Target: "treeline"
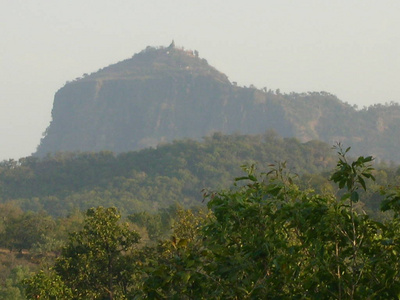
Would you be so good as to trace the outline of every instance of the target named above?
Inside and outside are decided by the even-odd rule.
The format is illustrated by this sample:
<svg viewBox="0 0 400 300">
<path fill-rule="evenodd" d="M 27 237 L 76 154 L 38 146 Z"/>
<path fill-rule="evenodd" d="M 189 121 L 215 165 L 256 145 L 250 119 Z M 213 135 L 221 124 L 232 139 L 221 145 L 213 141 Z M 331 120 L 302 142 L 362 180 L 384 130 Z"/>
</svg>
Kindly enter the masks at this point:
<svg viewBox="0 0 400 300">
<path fill-rule="evenodd" d="M 400 292 L 400 260 L 398 254 L 400 250 L 400 187 L 385 187 L 381 189 L 381 210 L 388 213 L 386 220 L 379 221 L 371 217 L 357 205 L 363 198 L 361 191 L 368 191 L 368 182 L 378 180 L 377 175 L 372 167 L 372 157 L 362 157 L 352 160 L 347 157 L 348 150 L 338 147 L 338 163 L 328 178 L 341 189 L 338 195 L 329 192 L 321 193 L 299 187 L 298 179 L 281 164 L 271 166 L 261 174 L 251 165 L 245 168 L 246 174 L 237 179 L 230 189 L 206 192 L 204 196 L 209 200 L 207 209 L 194 210 L 177 209 L 172 222 L 172 231 L 168 238 L 160 237 L 157 242 L 141 243 L 137 223 L 149 219 L 144 215 L 132 215 L 127 220 L 134 223 L 121 222 L 121 216 L 117 209 L 100 207 L 89 209 L 85 215 L 82 228 L 70 235 L 60 254 L 50 266 L 23 280 L 24 292 L 28 299 L 272 299 L 396 299 Z"/>
<path fill-rule="evenodd" d="M 266 169 L 269 164 L 281 161 L 288 161 L 290 169 L 299 174 L 316 174 L 333 166 L 334 158 L 329 145 L 315 140 L 304 144 L 293 138 L 281 138 L 273 132 L 268 132 L 263 135 L 224 135 L 216 133 L 200 142 L 189 140 L 178 141 L 160 146 L 155 149 L 148 149 L 116 155 L 110 152 L 88 153 L 59 153 L 45 158 L 29 157 L 16 161 L 12 160 L 0 162 L 0 201 L 4 203 L 12 201 L 26 211 L 44 211 L 53 216 L 65 216 L 75 209 L 84 210 L 94 206 L 116 206 L 125 214 L 141 211 L 152 211 L 178 203 L 187 207 L 198 204 L 202 201 L 201 192 L 204 188 L 218 189 L 228 187 L 231 179 L 241 173 L 240 165 L 256 163 L 262 169 Z"/>
<path fill-rule="evenodd" d="M 315 253 L 317 244 L 306 245 L 305 240 L 337 237 L 349 233 L 353 222 L 362 236 L 375 239 L 379 245 L 364 244 L 375 251 L 374 257 L 380 264 L 385 259 L 393 264 L 392 273 L 383 278 L 397 285 L 397 263 L 391 255 L 397 253 L 397 202 L 400 171 L 398 166 L 381 163 L 352 178 L 354 184 L 338 182 L 342 189 L 338 189 L 331 171 L 337 159 L 329 145 L 316 141 L 302 143 L 292 138 L 281 138 L 271 131 L 261 136 L 215 134 L 201 142 L 190 140 L 178 141 L 151 149 L 115 155 L 109 152 L 91 153 L 61 153 L 41 159 L 30 157 L 14 161 L 2 161 L 0 172 L 0 299 L 23 299 L 28 281 L 23 281 L 41 268 L 44 270 L 29 281 L 30 293 L 43 299 L 51 298 L 48 285 L 57 283 L 53 293 L 68 293 L 60 298 L 79 299 L 74 291 L 80 290 L 66 274 L 75 274 L 76 279 L 83 270 L 44 268 L 44 266 L 56 266 L 62 261 L 87 256 L 90 261 L 98 251 L 82 247 L 88 228 L 104 217 L 120 229 L 122 216 L 124 230 L 135 232 L 130 244 L 122 238 L 115 254 L 122 263 L 114 271 L 126 274 L 121 278 L 111 272 L 111 282 L 124 284 L 113 287 L 115 300 L 123 297 L 172 298 L 182 294 L 189 298 L 209 293 L 217 298 L 235 298 L 258 297 L 258 292 L 264 293 L 271 282 L 260 279 L 260 287 L 254 286 L 254 276 L 261 276 L 261 267 L 268 268 L 257 260 L 270 254 L 258 251 L 269 243 L 278 243 L 269 261 L 268 269 L 281 272 L 288 255 L 296 250 L 298 260 L 309 251 Z M 325 276 L 334 269 L 327 266 L 310 267 L 324 260 L 320 256 L 314 261 L 297 261 L 299 267 L 308 265 L 306 269 L 296 269 L 290 262 L 288 274 L 280 274 L 275 288 L 282 286 L 281 296 L 296 287 L 299 294 L 302 280 L 310 286 L 317 277 L 307 277 L 307 273 L 326 267 L 319 276 Z M 308 293 L 330 293 L 337 296 L 341 286 L 349 283 L 330 274 L 331 282 L 323 287 L 316 282 Z M 343 269 L 343 280 L 364 275 L 352 272 L 361 264 L 345 265 L 352 256 L 344 253 L 339 267 Z M 93 294 L 93 283 L 86 282 L 86 297 L 106 297 L 108 287 L 95 288 L 99 294 Z M 262 240 L 267 228 L 279 234 L 278 240 Z M 341 236 L 340 241 L 343 252 L 349 253 L 351 239 Z M 295 286 L 287 283 L 289 276 L 300 276 L 294 272 L 304 272 Z M 380 279 L 368 277 L 368 284 L 377 283 L 377 288 L 386 289 Z M 271 199 L 275 216 L 265 210 Z M 318 219 L 317 214 L 323 216 L 327 211 L 333 219 Z M 240 236 L 246 236 L 255 244 L 247 245 Z M 254 269 L 242 269 L 249 265 L 245 261 L 255 263 Z M 380 209 L 386 192 L 385 213 Z M 345 227 L 335 228 L 330 222 L 338 222 Z M 296 238 L 291 229 L 305 235 Z M 379 274 L 382 264 L 371 270 Z M 333 248 L 318 249 L 332 254 Z M 239 177 L 234 186 L 230 183 L 234 177 Z M 372 276 L 370 271 L 362 269 L 366 276 Z M 369 259 L 366 251 L 361 263 Z M 116 208 L 89 209 L 100 206 Z M 245 248 L 235 248 L 236 241 Z M 340 293 L 349 293 L 349 286 Z M 269 173 L 259 175 L 258 169 Z M 103 228 L 97 227 L 94 231 L 102 232 Z M 342 165 L 336 172 L 346 170 Z M 110 229 L 104 228 L 104 232 L 115 232 Z M 229 273 L 238 278 L 227 278 Z M 248 280 L 246 287 L 239 285 Z M 300 251 L 303 246 L 312 247 Z M 312 230 L 304 232 L 309 225 Z"/>
</svg>

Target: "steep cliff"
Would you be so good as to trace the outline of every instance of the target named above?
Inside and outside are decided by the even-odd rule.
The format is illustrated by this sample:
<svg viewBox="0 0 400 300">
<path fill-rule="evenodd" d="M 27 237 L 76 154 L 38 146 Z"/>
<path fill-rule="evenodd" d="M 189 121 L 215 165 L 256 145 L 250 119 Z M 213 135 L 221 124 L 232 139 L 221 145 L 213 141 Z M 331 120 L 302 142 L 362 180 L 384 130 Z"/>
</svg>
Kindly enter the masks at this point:
<svg viewBox="0 0 400 300">
<path fill-rule="evenodd" d="M 318 139 L 331 143 L 341 141 L 352 146 L 357 154 L 362 153 L 365 148 L 382 158 L 400 161 L 400 155 L 394 150 L 400 146 L 400 141 L 393 136 L 400 127 L 400 110 L 398 105 L 378 106 L 359 111 L 347 104 L 343 103 L 333 95 L 324 92 L 283 95 L 277 92 L 241 87 L 232 84 L 225 75 L 209 65 L 206 60 L 198 57 L 198 53 L 176 48 L 172 46 L 157 48 L 150 47 L 128 59 L 95 72 L 67 84 L 56 93 L 52 113 L 52 121 L 36 152 L 36 156 L 43 156 L 50 152 L 65 151 L 91 151 L 110 150 L 117 153 L 149 147 L 153 147 L 160 143 L 188 137 L 197 139 L 218 131 L 226 133 L 236 132 L 253 134 L 262 133 L 269 129 L 273 129 L 283 137 L 296 137 L 303 141 Z M 390 118 L 384 117 L 390 113 Z"/>
<path fill-rule="evenodd" d="M 237 131 L 243 132 L 262 133 L 268 128 L 279 127 L 278 132 L 287 137 L 295 133 L 283 120 L 284 111 L 272 102 L 266 106 L 266 95 L 254 89 L 245 89 L 233 86 L 226 76 L 213 68 L 203 59 L 199 58 L 188 51 L 174 48 L 164 48 L 158 49 L 150 48 L 129 59 L 111 66 L 71 83 L 67 84 L 56 93 L 52 114 L 52 121 L 37 151 L 37 155 L 42 156 L 49 152 L 64 151 L 89 151 L 110 150 L 116 152 L 122 152 L 156 145 L 160 142 L 164 142 L 185 137 L 199 138 L 216 131 L 231 133 Z M 269 116 L 267 106 L 273 107 L 273 114 Z M 273 118 L 276 124 L 270 126 Z"/>
</svg>

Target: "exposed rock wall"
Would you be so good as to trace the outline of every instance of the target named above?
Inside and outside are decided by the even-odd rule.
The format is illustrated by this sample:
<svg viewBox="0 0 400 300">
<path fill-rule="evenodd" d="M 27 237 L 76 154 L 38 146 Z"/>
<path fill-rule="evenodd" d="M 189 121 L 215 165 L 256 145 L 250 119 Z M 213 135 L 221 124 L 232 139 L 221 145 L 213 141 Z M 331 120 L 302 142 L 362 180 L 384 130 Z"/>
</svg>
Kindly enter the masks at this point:
<svg viewBox="0 0 400 300">
<path fill-rule="evenodd" d="M 283 95 L 279 93 L 263 91 L 253 88 L 239 87 L 230 83 L 227 77 L 190 52 L 172 48 L 149 48 L 130 59 L 117 63 L 71 83 L 67 84 L 56 93 L 52 113 L 52 120 L 37 150 L 36 156 L 43 156 L 48 153 L 60 151 L 95 151 L 108 150 L 118 153 L 155 146 L 159 143 L 184 138 L 199 139 L 214 132 L 252 134 L 263 133 L 271 128 L 284 137 L 296 137 L 302 141 L 317 139 L 330 143 L 341 141 L 353 148 L 358 155 L 370 154 L 400 162 L 399 146 L 400 114 L 400 107 L 394 104 L 387 106 L 378 105 L 359 111 L 326 92 Z"/>
</svg>

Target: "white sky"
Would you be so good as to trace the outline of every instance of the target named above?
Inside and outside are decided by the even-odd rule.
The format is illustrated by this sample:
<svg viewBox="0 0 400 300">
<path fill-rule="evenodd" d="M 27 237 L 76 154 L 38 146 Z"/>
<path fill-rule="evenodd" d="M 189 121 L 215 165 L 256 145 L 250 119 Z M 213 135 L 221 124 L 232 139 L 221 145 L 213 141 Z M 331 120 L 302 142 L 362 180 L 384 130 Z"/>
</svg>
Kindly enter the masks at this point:
<svg viewBox="0 0 400 300">
<path fill-rule="evenodd" d="M 335 94 L 342 100 L 361 107 L 373 104 L 400 100 L 400 1 L 396 0 L 334 0 L 232 0 L 228 1 L 208 0 L 197 1 L 181 0 L 0 0 L 0 160 L 27 156 L 34 152 L 44 131 L 50 122 L 54 94 L 67 81 L 130 57 L 148 46 L 168 46 L 173 38 L 177 46 L 199 51 L 201 57 L 240 85 L 253 84 L 257 87 L 280 88 L 282 92 L 326 91 Z"/>
</svg>

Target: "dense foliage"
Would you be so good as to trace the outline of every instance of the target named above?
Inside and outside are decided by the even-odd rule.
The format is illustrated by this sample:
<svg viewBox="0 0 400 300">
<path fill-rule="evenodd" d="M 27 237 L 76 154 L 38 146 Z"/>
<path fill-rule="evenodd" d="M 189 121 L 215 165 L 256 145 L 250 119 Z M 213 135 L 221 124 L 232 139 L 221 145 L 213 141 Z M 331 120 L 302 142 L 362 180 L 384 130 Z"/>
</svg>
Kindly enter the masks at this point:
<svg viewBox="0 0 400 300">
<path fill-rule="evenodd" d="M 104 253 L 104 241 L 113 240 L 112 245 L 120 243 L 115 233 L 126 227 L 117 222 L 118 215 L 115 209 L 98 208 L 87 211 L 84 229 L 70 236 L 69 240 L 53 268 L 41 272 L 26 281 L 28 297 L 32 299 L 40 295 L 42 299 L 67 296 L 77 300 L 86 290 L 95 289 L 99 294 L 90 294 L 92 299 L 257 299 L 261 298 L 282 299 L 387 299 L 398 298 L 400 294 L 399 223 L 400 191 L 398 187 L 382 188 L 383 197 L 382 210 L 391 212 L 385 221 L 379 221 L 372 218 L 356 205 L 363 197 L 361 191 L 368 189 L 368 181 L 375 180 L 371 157 L 360 157 L 351 161 L 347 156 L 347 151 L 338 147 L 339 158 L 336 168 L 330 178 L 343 190 L 337 195 L 328 192 L 321 194 L 309 189 L 300 188 L 295 177 L 280 164 L 270 167 L 268 173 L 258 173 L 253 165 L 245 168 L 247 175 L 237 178 L 232 189 L 205 193 L 205 197 L 209 199 L 208 210 L 177 210 L 170 238 L 142 245 L 132 252 L 124 252 L 121 246 L 115 254 L 125 261 L 118 273 L 127 280 L 118 280 L 114 277 L 93 283 L 82 279 L 89 278 L 110 256 L 92 256 L 80 255 L 82 249 L 88 253 Z M 114 295 L 109 287 L 115 283 L 125 287 Z M 107 264 L 102 267 L 100 278 L 109 274 Z M 97 242 L 86 243 L 99 234 L 104 237 Z M 90 230 L 94 224 L 103 224 L 96 230 Z M 89 267 L 75 269 L 83 262 Z M 123 236 L 138 235 L 133 230 Z M 51 278 L 57 285 L 48 285 Z M 86 237 L 78 243 L 76 237 Z M 73 279 L 69 274 L 69 270 L 73 271 Z"/>
<path fill-rule="evenodd" d="M 129 254 L 133 247 L 139 240 L 139 236 L 136 232 L 129 229 L 128 224 L 118 224 L 120 217 L 115 208 L 100 208 L 87 210 L 83 229 L 71 235 L 67 244 L 63 249 L 60 257 L 56 261 L 54 278 L 60 279 L 60 285 L 61 295 L 66 298 L 68 296 L 75 299 L 85 299 L 120 298 L 127 293 L 132 280 L 132 272 L 129 267 L 132 263 Z M 47 289 L 55 287 L 50 284 L 45 287 L 47 276 L 41 272 L 30 280 L 27 291 L 28 296 L 33 295 L 41 297 L 49 297 Z"/>
<path fill-rule="evenodd" d="M 65 216 L 74 209 L 85 210 L 94 206 L 116 206 L 125 214 L 143 211 L 154 211 L 178 203 L 187 207 L 199 204 L 202 200 L 200 191 L 205 188 L 216 189 L 228 187 L 232 177 L 237 176 L 241 173 L 240 165 L 256 163 L 261 168 L 267 168 L 268 164 L 278 161 L 289 161 L 291 169 L 300 174 L 309 173 L 318 173 L 334 165 L 334 157 L 328 145 L 317 141 L 302 143 L 295 139 L 289 138 L 282 139 L 273 132 L 268 132 L 263 135 L 230 135 L 215 134 L 201 142 L 190 140 L 177 141 L 151 149 L 114 155 L 110 152 L 88 153 L 61 153 L 41 159 L 34 157 L 23 158 L 18 161 L 3 161 L 0 165 L 0 202 L 14 202 L 24 210 L 39 211 L 43 210 L 54 216 Z"/>
</svg>

